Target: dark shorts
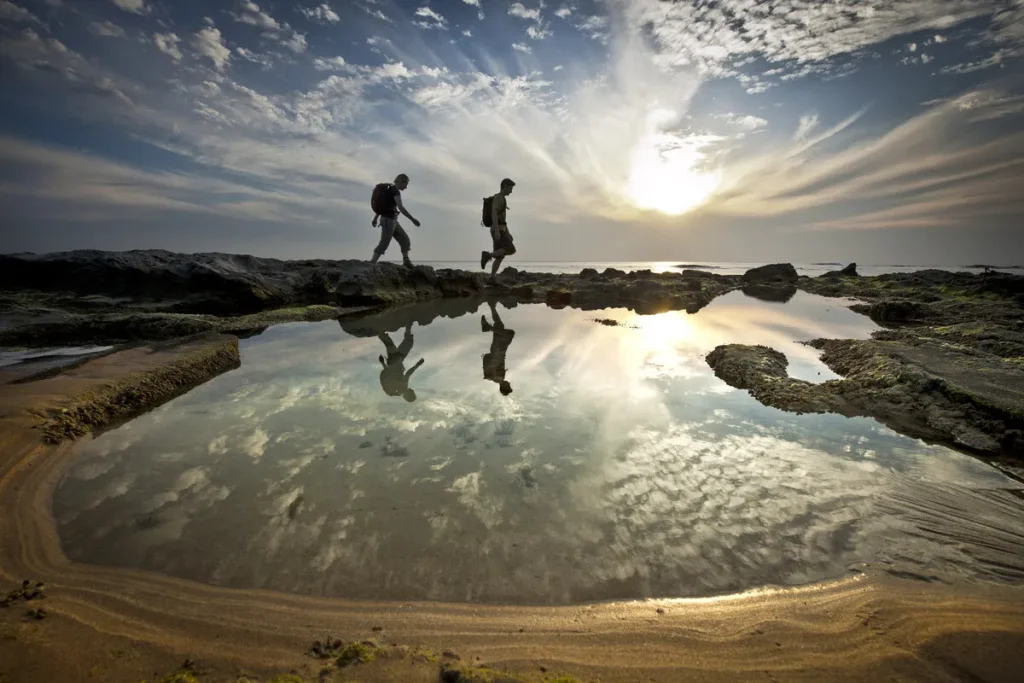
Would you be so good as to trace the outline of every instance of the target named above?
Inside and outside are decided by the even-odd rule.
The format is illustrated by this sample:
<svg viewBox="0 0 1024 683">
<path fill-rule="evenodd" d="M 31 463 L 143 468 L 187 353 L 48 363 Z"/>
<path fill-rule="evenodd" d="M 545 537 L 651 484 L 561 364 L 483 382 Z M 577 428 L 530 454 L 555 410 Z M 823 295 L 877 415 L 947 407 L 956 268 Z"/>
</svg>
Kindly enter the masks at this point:
<svg viewBox="0 0 1024 683">
<path fill-rule="evenodd" d="M 512 236 L 507 229 L 503 231 L 492 227 L 491 231 L 493 250 L 495 251 L 500 249 L 504 251 L 506 255 L 511 255 L 516 253 L 516 249 L 514 245 Z"/>
</svg>

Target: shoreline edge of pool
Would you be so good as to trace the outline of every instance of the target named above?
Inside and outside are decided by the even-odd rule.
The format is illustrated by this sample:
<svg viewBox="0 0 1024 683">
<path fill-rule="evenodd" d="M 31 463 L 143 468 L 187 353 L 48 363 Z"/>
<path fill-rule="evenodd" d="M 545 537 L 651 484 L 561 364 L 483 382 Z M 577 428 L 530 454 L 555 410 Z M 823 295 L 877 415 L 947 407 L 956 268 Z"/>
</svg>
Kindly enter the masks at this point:
<svg viewBox="0 0 1024 683">
<path fill-rule="evenodd" d="M 156 681 L 319 680 L 496 680 L 551 681 L 718 680 L 1011 680 L 1019 673 L 1014 655 L 1024 644 L 1024 591 L 1007 586 L 937 586 L 869 573 L 839 581 L 797 588 L 756 590 L 737 595 L 683 600 L 664 599 L 554 607 L 505 607 L 468 604 L 369 602 L 217 587 L 143 571 L 75 564 L 63 555 L 51 509 L 53 489 L 75 453 L 76 440 L 55 441 L 54 428 L 75 423 L 101 429 L 168 400 L 237 364 L 237 339 L 210 335 L 155 346 L 131 348 L 93 359 L 52 378 L 9 386 L 0 400 L 0 593 L 6 595 L 28 581 L 30 588 L 0 611 L 0 672 L 6 681 Z M 81 409 L 68 416 L 68 399 L 79 398 Z"/>
</svg>

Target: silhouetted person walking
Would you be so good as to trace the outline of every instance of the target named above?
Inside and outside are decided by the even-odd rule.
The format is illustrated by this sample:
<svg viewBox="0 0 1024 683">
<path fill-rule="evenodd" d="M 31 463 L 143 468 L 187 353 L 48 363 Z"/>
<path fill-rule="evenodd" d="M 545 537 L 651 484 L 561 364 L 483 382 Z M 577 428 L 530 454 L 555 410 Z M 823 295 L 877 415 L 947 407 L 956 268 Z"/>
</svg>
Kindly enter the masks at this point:
<svg viewBox="0 0 1024 683">
<path fill-rule="evenodd" d="M 514 330 L 507 329 L 500 318 L 493 302 L 488 302 L 493 320 L 493 324 L 487 321 L 486 315 L 481 315 L 481 324 L 482 332 L 492 332 L 492 340 L 489 353 L 483 354 L 483 370 L 484 378 L 498 383 L 500 391 L 504 396 L 512 393 L 512 388 L 509 382 L 505 379 L 506 371 L 505 363 L 507 350 L 513 339 L 515 334 Z"/>
<path fill-rule="evenodd" d="M 415 391 L 408 386 L 409 378 L 424 362 L 422 358 L 407 372 L 404 367 L 405 359 L 411 351 L 414 341 L 411 331 L 411 325 L 406 327 L 402 342 L 397 348 L 387 332 L 380 333 L 378 337 L 384 344 L 387 351 L 387 360 L 382 354 L 378 357 L 383 368 L 380 374 L 380 383 L 385 393 L 390 396 L 401 396 L 411 403 L 416 399 Z"/>
<path fill-rule="evenodd" d="M 489 261 L 493 260 L 490 282 L 494 282 L 501 263 L 505 256 L 516 254 L 516 249 L 506 221 L 506 214 L 508 209 L 506 199 L 516 184 L 510 179 L 506 178 L 501 181 L 500 192 L 484 200 L 483 224 L 490 228 L 492 240 L 492 252 L 485 251 L 481 252 L 481 269 L 485 269 Z"/>
<path fill-rule="evenodd" d="M 375 228 L 379 223 L 381 231 L 380 240 L 372 255 L 371 263 L 375 263 L 385 253 L 393 237 L 398 243 L 403 257 L 403 264 L 408 267 L 413 267 L 408 254 L 411 248 L 410 238 L 398 221 L 399 214 L 405 215 L 415 226 L 420 227 L 420 222 L 405 209 L 400 193 L 408 188 L 409 178 L 405 173 L 397 175 L 393 184 L 382 183 L 375 186 L 371 199 L 371 207 L 375 213 L 372 224 Z"/>
</svg>

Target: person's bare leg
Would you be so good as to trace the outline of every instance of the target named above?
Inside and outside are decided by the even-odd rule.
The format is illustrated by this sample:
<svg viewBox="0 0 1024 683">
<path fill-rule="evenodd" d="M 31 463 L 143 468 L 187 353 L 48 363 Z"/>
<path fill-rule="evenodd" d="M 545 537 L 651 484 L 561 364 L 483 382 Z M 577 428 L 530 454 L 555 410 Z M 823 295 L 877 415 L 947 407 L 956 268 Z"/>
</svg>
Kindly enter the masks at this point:
<svg viewBox="0 0 1024 683">
<path fill-rule="evenodd" d="M 498 250 L 496 250 L 492 253 L 493 263 L 492 261 L 491 275 L 492 279 L 495 277 L 502 261 L 505 256 L 505 252 L 502 248 Z"/>
</svg>

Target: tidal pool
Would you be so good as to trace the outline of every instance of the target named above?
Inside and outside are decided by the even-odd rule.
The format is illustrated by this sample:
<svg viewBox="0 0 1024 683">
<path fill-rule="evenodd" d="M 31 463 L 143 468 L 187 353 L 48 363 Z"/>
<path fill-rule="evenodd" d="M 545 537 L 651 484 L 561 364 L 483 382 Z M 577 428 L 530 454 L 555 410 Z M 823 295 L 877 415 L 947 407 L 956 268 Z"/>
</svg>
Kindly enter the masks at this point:
<svg viewBox="0 0 1024 683">
<path fill-rule="evenodd" d="M 1020 485 L 973 458 L 893 433 L 873 420 L 787 413 L 766 407 L 715 378 L 703 357 L 719 343 L 762 343 L 787 353 L 792 375 L 816 382 L 836 377 L 800 339 L 869 336 L 875 324 L 833 300 L 799 293 L 786 303 L 759 302 L 736 291 L 691 316 L 681 311 L 643 317 L 624 310 L 589 312 L 451 299 L 358 319 L 278 326 L 241 343 L 242 366 L 83 446 L 55 493 L 54 508 L 65 552 L 75 561 L 142 568 L 216 584 L 360 598 L 550 604 L 660 596 L 700 596 L 769 585 L 793 585 L 838 577 L 867 566 L 926 580 L 1019 582 L 1024 576 L 1024 509 Z"/>
</svg>

